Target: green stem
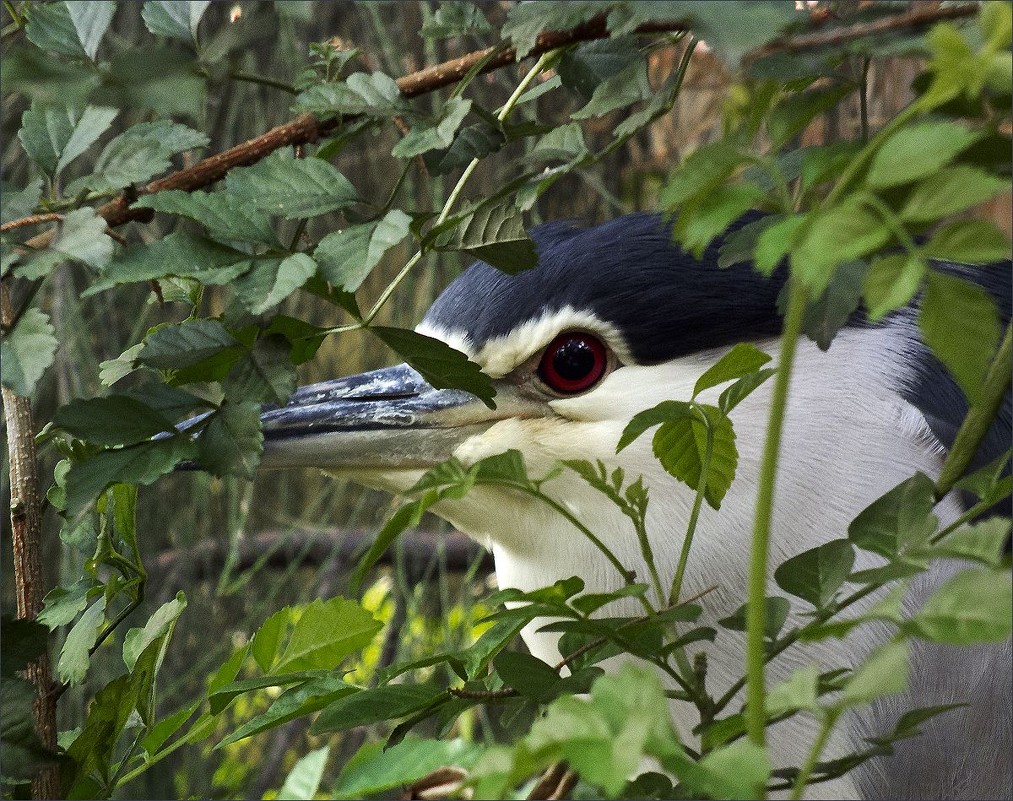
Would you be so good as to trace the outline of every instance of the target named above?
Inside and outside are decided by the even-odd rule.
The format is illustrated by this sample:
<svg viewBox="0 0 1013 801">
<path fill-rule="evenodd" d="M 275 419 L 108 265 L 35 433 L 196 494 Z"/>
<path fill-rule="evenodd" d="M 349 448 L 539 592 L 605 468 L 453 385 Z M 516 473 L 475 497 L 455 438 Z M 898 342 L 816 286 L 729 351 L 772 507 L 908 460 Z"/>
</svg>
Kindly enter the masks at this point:
<svg viewBox="0 0 1013 801">
<path fill-rule="evenodd" d="M 930 543 L 934 545 L 946 538 L 949 534 L 988 510 L 993 505 L 992 498 L 987 501 L 980 501 L 972 506 L 949 524 L 931 537 Z M 1009 494 L 1005 494 L 1004 498 L 1009 498 Z"/>
<path fill-rule="evenodd" d="M 980 397 L 970 408 L 960 428 L 950 449 L 936 484 L 936 497 L 941 500 L 965 473 L 998 411 L 1013 379 L 1013 326 L 1007 325 L 1005 335 L 986 374 Z"/>
<path fill-rule="evenodd" d="M 763 457 L 761 465 L 755 515 L 748 586 L 746 655 L 747 729 L 751 740 L 762 747 L 765 743 L 765 648 L 764 644 L 766 587 L 770 532 L 777 468 L 792 367 L 808 298 L 808 290 L 802 282 L 794 281 L 789 283 L 789 300 L 781 342 L 779 361 L 773 392 Z"/>
<path fill-rule="evenodd" d="M 182 747 L 210 735 L 216 724 L 216 717 L 208 717 L 203 722 L 199 721 L 181 738 L 149 758 L 137 767 L 123 776 L 118 782 L 117 786 L 123 786 L 147 771 L 153 765 L 159 762 Z"/>
<path fill-rule="evenodd" d="M 278 89 L 290 94 L 295 95 L 299 93 L 295 87 L 283 81 L 268 77 L 242 71 L 234 71 L 228 76 L 232 79 Z"/>
<path fill-rule="evenodd" d="M 809 778 L 825 747 L 832 729 L 838 717 L 838 712 L 828 712 L 822 723 L 821 728 L 808 754 L 795 779 L 790 798 L 794 801 L 801 799 Z"/>
<path fill-rule="evenodd" d="M 709 470 L 713 447 L 713 435 L 710 427 L 708 424 L 707 446 L 701 468 L 701 473 L 685 537 L 671 588 L 669 604 L 676 605 L 680 596 L 689 554 L 704 496 Z"/>
</svg>

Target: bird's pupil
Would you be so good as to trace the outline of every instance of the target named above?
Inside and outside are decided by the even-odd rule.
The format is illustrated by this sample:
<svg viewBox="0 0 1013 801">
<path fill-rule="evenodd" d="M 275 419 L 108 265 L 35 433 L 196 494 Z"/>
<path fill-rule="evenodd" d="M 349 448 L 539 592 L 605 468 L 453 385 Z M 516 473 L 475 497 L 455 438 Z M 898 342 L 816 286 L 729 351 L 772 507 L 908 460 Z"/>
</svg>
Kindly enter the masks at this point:
<svg viewBox="0 0 1013 801">
<path fill-rule="evenodd" d="M 595 366 L 595 352 L 588 343 L 574 338 L 563 344 L 556 350 L 553 360 L 553 366 L 558 375 L 565 380 L 574 381 L 581 379 L 588 375 Z"/>
</svg>

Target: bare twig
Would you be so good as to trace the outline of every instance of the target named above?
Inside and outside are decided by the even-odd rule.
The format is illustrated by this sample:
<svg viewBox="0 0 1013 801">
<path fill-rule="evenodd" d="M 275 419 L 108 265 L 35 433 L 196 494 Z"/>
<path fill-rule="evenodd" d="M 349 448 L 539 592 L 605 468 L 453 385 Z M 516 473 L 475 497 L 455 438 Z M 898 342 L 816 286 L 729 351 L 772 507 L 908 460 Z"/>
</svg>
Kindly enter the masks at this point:
<svg viewBox="0 0 1013 801">
<path fill-rule="evenodd" d="M 19 396 L 6 387 L 1 388 L 8 437 L 11 497 L 10 504 L 17 618 L 34 620 L 42 609 L 45 592 L 42 566 L 41 506 L 31 398 Z M 44 652 L 38 659 L 28 665 L 25 671 L 26 678 L 36 685 L 38 693 L 34 705 L 35 724 L 43 744 L 54 752 L 56 748 L 56 703 L 48 653 Z M 59 768 L 55 765 L 43 770 L 32 782 L 32 799 L 58 798 L 60 785 Z M 14 317 L 7 293 L 0 288 L 0 316 L 5 324 Z"/>
<path fill-rule="evenodd" d="M 16 219 L 0 225 L 0 233 L 5 233 L 16 228 L 49 222 L 61 221 L 64 215 L 56 213 L 42 213 Z"/>
</svg>

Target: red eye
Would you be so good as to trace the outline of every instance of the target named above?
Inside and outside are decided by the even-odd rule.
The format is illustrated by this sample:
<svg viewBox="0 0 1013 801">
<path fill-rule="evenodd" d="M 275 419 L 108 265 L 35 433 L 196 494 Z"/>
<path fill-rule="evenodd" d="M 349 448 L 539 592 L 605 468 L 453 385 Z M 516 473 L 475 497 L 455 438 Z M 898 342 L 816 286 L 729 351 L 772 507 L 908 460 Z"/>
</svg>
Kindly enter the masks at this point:
<svg viewBox="0 0 1013 801">
<path fill-rule="evenodd" d="M 538 370 L 538 375 L 545 384 L 555 391 L 564 394 L 573 394 L 589 389 L 603 376 L 607 362 L 607 355 L 605 347 L 602 342 L 592 335 L 582 332 L 566 332 L 557 336 L 547 347 L 543 353 Z"/>
</svg>

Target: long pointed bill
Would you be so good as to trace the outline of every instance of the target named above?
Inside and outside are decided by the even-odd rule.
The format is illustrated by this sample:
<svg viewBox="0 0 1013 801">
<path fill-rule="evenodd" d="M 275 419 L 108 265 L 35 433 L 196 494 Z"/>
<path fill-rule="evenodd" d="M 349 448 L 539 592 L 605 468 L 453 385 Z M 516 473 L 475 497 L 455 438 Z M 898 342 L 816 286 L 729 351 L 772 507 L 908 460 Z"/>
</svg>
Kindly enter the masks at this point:
<svg viewBox="0 0 1013 801">
<path fill-rule="evenodd" d="M 497 408 L 491 411 L 476 397 L 461 390 L 436 390 L 406 364 L 300 388 L 284 406 L 262 414 L 265 447 L 262 468 L 309 466 L 338 469 L 426 469 L 450 457 L 458 445 L 504 418 L 542 416 L 548 411 L 546 405 L 519 397 L 510 387 L 498 385 Z"/>
</svg>

